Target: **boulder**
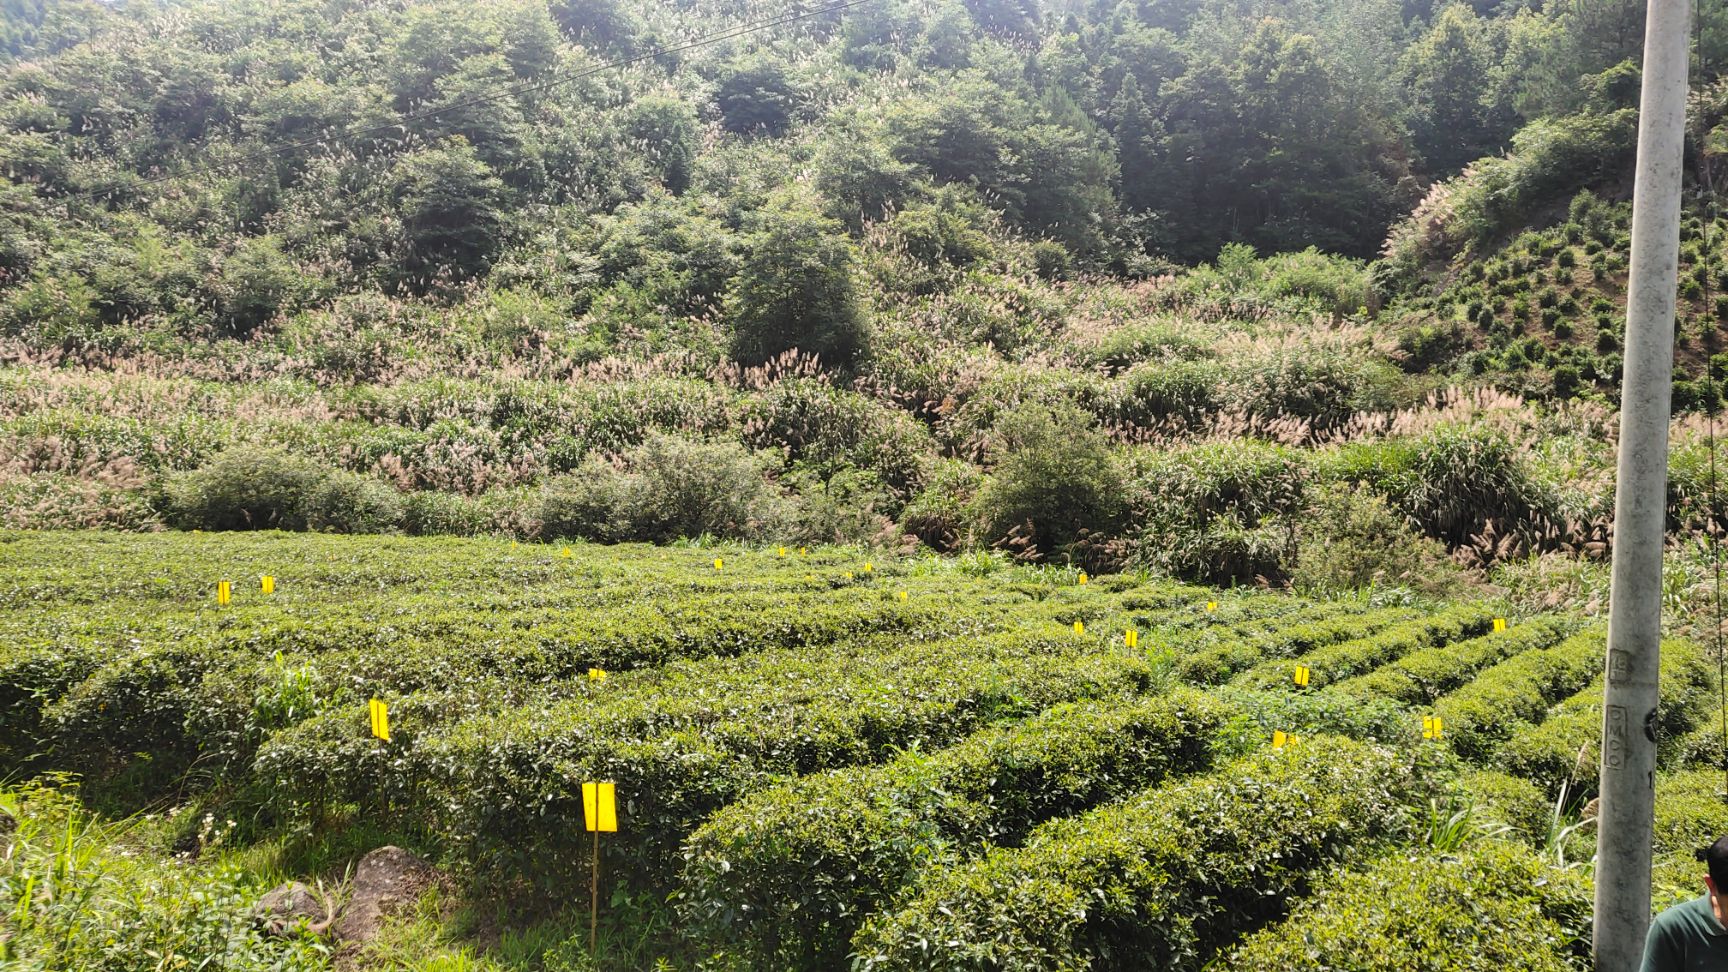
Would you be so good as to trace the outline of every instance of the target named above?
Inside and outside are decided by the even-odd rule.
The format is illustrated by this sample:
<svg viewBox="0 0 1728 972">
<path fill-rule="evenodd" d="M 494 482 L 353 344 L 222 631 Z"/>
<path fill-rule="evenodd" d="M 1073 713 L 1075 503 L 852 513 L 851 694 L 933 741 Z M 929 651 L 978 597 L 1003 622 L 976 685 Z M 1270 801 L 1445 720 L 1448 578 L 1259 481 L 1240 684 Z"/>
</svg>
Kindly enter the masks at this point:
<svg viewBox="0 0 1728 972">
<path fill-rule="evenodd" d="M 358 863 L 353 878 L 351 895 L 331 929 L 332 937 L 340 943 L 359 945 L 366 943 L 376 936 L 385 918 L 400 913 L 413 905 L 422 893 L 441 879 L 440 873 L 422 858 L 400 847 L 386 846 L 367 853 Z"/>
<path fill-rule="evenodd" d="M 267 935 L 281 937 L 290 934 L 297 928 L 303 927 L 315 934 L 320 934 L 329 926 L 329 915 L 323 903 L 311 889 L 299 882 L 289 882 L 276 887 L 262 897 L 252 911 Z"/>
</svg>

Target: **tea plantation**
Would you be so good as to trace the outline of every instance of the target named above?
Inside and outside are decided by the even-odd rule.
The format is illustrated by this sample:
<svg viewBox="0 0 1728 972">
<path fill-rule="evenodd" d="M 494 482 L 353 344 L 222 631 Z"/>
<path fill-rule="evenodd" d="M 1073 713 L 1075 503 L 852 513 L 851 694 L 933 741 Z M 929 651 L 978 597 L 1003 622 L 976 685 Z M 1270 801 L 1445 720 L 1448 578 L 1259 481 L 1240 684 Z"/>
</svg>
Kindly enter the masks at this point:
<svg viewBox="0 0 1728 972">
<path fill-rule="evenodd" d="M 1601 627 L 1563 613 L 1521 616 L 1496 603 L 1301 599 L 1287 594 L 1024 567 L 985 557 L 898 559 L 842 548 L 547 546 L 488 540 L 255 534 L 0 534 L 0 773 L 19 851 L 0 864 L 0 955 L 35 968 L 104 967 L 79 950 L 145 948 L 221 957 L 222 968 L 587 968 L 591 835 L 584 830 L 581 783 L 616 782 L 620 829 L 603 840 L 600 968 L 826 969 L 1587 968 L 1591 825 L 1603 644 Z M 1657 898 L 1694 893 L 1691 848 L 1728 826 L 1718 791 L 1714 666 L 1689 642 L 1665 645 Z M 338 898 L 346 866 L 386 842 L 424 853 L 450 880 L 370 947 L 330 949 L 314 936 L 265 939 L 247 919 L 252 900 L 277 879 L 325 880 Z M 370 700 L 387 704 L 390 740 L 371 732 Z M 1442 719 L 1440 739 L 1423 738 L 1425 716 Z"/>
</svg>

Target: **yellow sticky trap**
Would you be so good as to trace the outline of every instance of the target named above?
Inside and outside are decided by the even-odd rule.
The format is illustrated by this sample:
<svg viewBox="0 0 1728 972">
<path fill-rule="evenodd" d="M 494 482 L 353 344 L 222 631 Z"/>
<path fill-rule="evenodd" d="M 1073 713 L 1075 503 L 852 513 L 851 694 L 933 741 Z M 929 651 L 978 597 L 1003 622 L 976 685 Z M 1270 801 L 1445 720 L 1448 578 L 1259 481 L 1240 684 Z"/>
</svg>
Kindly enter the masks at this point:
<svg viewBox="0 0 1728 972">
<path fill-rule="evenodd" d="M 262 593 L 268 595 L 274 593 L 275 585 L 275 578 L 271 575 L 262 575 L 260 579 Z"/>
<path fill-rule="evenodd" d="M 1296 685 L 1303 687 L 1307 687 L 1310 683 L 1310 677 L 1311 673 L 1309 667 L 1302 665 L 1297 665 L 1295 669 L 1293 678 Z"/>
<path fill-rule="evenodd" d="M 1085 628 L 1083 621 L 1076 620 L 1073 624 L 1073 629 L 1076 634 L 1084 634 Z"/>
<path fill-rule="evenodd" d="M 785 557 L 787 554 L 787 548 L 784 546 L 780 546 L 777 551 L 779 557 Z"/>
<path fill-rule="evenodd" d="M 1205 608 L 1206 612 L 1211 613 L 1216 611 L 1219 603 L 1215 601 L 1207 601 Z"/>
<path fill-rule="evenodd" d="M 1089 579 L 1087 574 L 1083 571 L 1078 574 L 1078 584 L 1083 586 L 1087 584 Z"/>
<path fill-rule="evenodd" d="M 723 570 L 723 558 L 716 557 L 713 564 L 715 570 Z"/>
<path fill-rule="evenodd" d="M 909 598 L 908 592 L 904 591 L 900 591 L 898 595 L 899 599 L 903 602 L 907 601 Z"/>
<path fill-rule="evenodd" d="M 572 557 L 572 549 L 566 546 L 562 548 L 561 557 L 567 559 Z"/>
<path fill-rule="evenodd" d="M 1284 748 L 1291 742 L 1291 737 L 1286 733 L 1282 731 L 1275 731 L 1273 737 L 1273 748 L 1278 749 Z"/>
<path fill-rule="evenodd" d="M 232 589 L 231 582 L 224 580 L 218 582 L 216 598 L 219 606 L 227 606 L 231 603 L 232 597 Z"/>
<path fill-rule="evenodd" d="M 1443 732 L 1443 718 L 1438 716 L 1424 716 L 1423 721 L 1423 739 L 1438 740 L 1442 738 Z"/>
<path fill-rule="evenodd" d="M 808 547 L 800 547 L 798 551 L 800 556 L 806 556 L 808 553 Z"/>
<path fill-rule="evenodd" d="M 865 573 L 869 573 L 873 572 L 873 564 L 870 562 L 866 562 L 863 569 Z"/>
<path fill-rule="evenodd" d="M 374 737 L 387 742 L 391 740 L 387 705 L 384 701 L 375 698 L 370 700 L 369 705 L 371 724 L 371 732 Z"/>
<path fill-rule="evenodd" d="M 1507 622 L 1505 618 L 1494 618 L 1492 624 L 1492 630 L 1495 632 L 1504 632 L 1507 628 Z"/>
<path fill-rule="evenodd" d="M 518 541 L 512 540 L 510 544 L 511 549 L 517 549 L 518 545 Z"/>
<path fill-rule="evenodd" d="M 617 825 L 615 791 L 615 783 L 584 782 L 583 787 L 583 800 L 586 828 L 587 832 L 617 832 Z"/>
<path fill-rule="evenodd" d="M 854 575 L 851 571 L 847 571 L 842 574 L 845 580 L 850 580 L 854 579 Z"/>
<path fill-rule="evenodd" d="M 603 669 L 597 668 L 590 668 L 588 671 L 588 677 L 591 682 L 596 682 L 604 680 L 608 675 Z"/>
<path fill-rule="evenodd" d="M 1125 632 L 1125 646 L 1130 649 L 1134 649 L 1138 647 L 1138 634 L 1137 630 L 1130 629 Z"/>
</svg>

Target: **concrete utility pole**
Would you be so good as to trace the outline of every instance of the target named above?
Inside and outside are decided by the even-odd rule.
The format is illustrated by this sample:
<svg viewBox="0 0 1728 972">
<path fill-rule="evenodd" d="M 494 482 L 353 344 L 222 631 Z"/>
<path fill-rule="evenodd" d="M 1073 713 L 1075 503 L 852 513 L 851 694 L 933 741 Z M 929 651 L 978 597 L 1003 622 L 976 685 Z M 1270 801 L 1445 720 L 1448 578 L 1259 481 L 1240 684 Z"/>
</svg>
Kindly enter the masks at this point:
<svg viewBox="0 0 1728 972">
<path fill-rule="evenodd" d="M 1598 972 L 1637 972 L 1650 918 L 1655 742 L 1669 426 L 1691 0 L 1648 0 L 1632 232 L 1627 332 L 1619 439 L 1601 772 L 1595 900 L 1594 951 Z"/>
</svg>

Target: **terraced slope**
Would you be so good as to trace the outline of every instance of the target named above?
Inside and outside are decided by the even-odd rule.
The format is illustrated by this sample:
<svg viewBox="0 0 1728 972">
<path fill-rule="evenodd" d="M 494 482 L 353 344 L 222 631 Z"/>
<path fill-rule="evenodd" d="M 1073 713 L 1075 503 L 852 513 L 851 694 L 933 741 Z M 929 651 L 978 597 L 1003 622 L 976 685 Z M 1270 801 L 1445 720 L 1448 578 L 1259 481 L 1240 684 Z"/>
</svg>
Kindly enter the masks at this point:
<svg viewBox="0 0 1728 972">
<path fill-rule="evenodd" d="M 1295 953 L 1285 915 L 1316 923 L 1337 957 L 1364 947 L 1361 935 L 1479 886 L 1482 920 L 1550 939 L 1528 968 L 1565 968 L 1578 957 L 1566 931 L 1575 875 L 1538 903 L 1505 904 L 1522 880 L 1554 870 L 1534 831 L 1562 783 L 1576 804 L 1594 785 L 1588 766 L 1602 633 L 1571 616 L 1507 617 L 1491 603 L 1375 605 L 1355 600 L 1312 602 L 1263 591 L 1218 592 L 1140 577 L 1100 577 L 950 560 L 898 560 L 846 550 L 533 546 L 500 541 L 257 535 L 0 535 L 0 773 L 77 772 L 110 801 L 145 802 L 163 793 L 247 794 L 259 820 L 335 827 L 382 812 L 468 880 L 536 900 L 584 903 L 589 844 L 581 825 L 581 782 L 616 780 L 623 820 L 607 851 L 612 879 L 665 913 L 663 950 L 741 968 L 1003 969 L 1198 968 L 1226 954 L 1233 968 Z M 1675 765 L 1697 758 L 1715 684 L 1700 650 L 1680 642 L 1665 647 L 1664 756 Z M 1401 880 L 1397 863 L 1439 853 L 1435 808 L 1461 806 L 1520 824 L 1503 849 L 1476 846 L 1424 885 Z M 392 738 L 371 735 L 368 702 L 388 703 Z M 1713 826 L 1705 811 L 1679 811 L 1678 833 Z M 1440 740 L 1422 738 L 1424 716 L 1445 720 Z M 1684 807 L 1684 772 L 1663 786 Z M 221 579 L 233 582 L 232 604 L 216 603 Z"/>
</svg>

